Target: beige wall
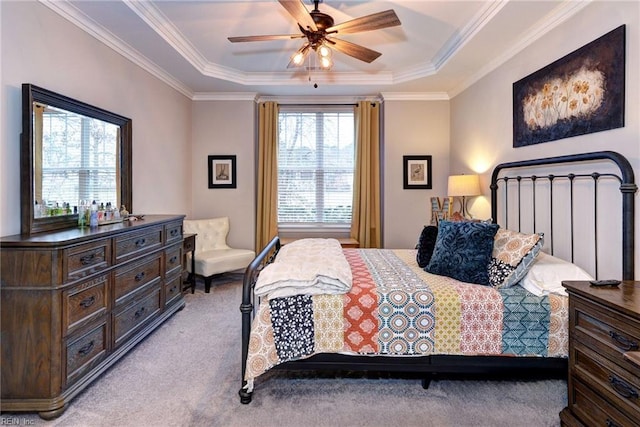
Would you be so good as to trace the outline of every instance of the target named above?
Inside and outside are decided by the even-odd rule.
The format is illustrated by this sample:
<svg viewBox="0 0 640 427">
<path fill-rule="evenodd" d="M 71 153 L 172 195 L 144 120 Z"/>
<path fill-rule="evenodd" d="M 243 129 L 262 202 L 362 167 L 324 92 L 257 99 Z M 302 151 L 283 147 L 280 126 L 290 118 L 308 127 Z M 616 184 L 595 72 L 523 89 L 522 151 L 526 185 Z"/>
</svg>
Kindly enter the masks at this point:
<svg viewBox="0 0 640 427">
<path fill-rule="evenodd" d="M 423 225 L 430 221 L 429 198 L 446 194 L 446 179 L 449 174 L 489 171 L 495 164 L 505 161 L 611 148 L 627 155 L 640 176 L 639 39 L 639 2 L 595 2 L 450 101 L 407 101 L 385 100 L 384 107 L 383 189 L 384 244 L 389 248 L 413 247 Z M 19 233 L 19 136 L 21 131 L 20 84 L 29 82 L 126 116 L 133 118 L 133 190 L 134 211 L 141 213 L 183 213 L 192 218 L 227 215 L 232 218 L 231 244 L 246 247 L 253 247 L 255 204 L 255 105 L 253 101 L 191 101 L 39 3 L 33 2 L 0 2 L 2 46 L 0 125 L 0 235 Z M 627 72 L 626 123 L 625 128 L 515 149 L 511 143 L 512 110 L 511 87 L 512 83 L 623 23 L 627 23 Z M 433 190 L 403 190 L 402 185 L 402 155 L 429 154 L 433 156 Z M 238 188 L 231 190 L 207 189 L 207 159 L 208 154 L 234 154 L 238 156 Z M 479 217 L 488 217 L 488 201 L 479 197 L 472 205 L 472 213 Z M 488 194 L 487 174 L 483 177 L 484 191 Z M 636 231 L 636 247 L 640 242 L 640 233 Z"/>
<path fill-rule="evenodd" d="M 251 101 L 201 101 L 193 103 L 192 141 L 191 154 L 192 170 L 191 177 L 192 214 L 191 218 L 196 219 L 220 216 L 228 216 L 230 220 L 230 232 L 227 242 L 233 247 L 254 248 L 255 240 L 255 182 L 256 178 L 254 129 L 255 125 L 255 103 Z M 236 155 L 237 189 L 208 189 L 208 164 L 207 160 L 209 155 Z"/>
<path fill-rule="evenodd" d="M 622 2 L 593 2 L 575 16 L 535 42 L 506 63 L 451 100 L 451 171 L 472 166 L 477 172 L 489 171 L 483 177 L 484 191 L 488 195 L 490 166 L 509 161 L 603 150 L 619 151 L 629 159 L 636 173 L 636 182 L 640 172 L 640 27 L 640 3 L 636 1 Z M 519 148 L 512 148 L 512 83 L 588 43 L 622 24 L 626 24 L 626 75 L 625 126 L 622 128 L 580 136 Z M 636 209 L 636 265 L 640 266 L 640 209 Z M 481 216 L 489 216 L 488 203 L 482 200 L 472 206 L 475 213 Z M 618 265 L 618 260 L 613 259 L 604 262 Z M 640 268 L 636 268 L 636 278 L 640 277 Z"/>
<path fill-rule="evenodd" d="M 449 101 L 384 101 L 384 109 L 383 186 L 384 190 L 383 221 L 383 240 L 385 248 L 414 248 L 423 226 L 429 224 L 430 216 L 429 197 L 446 195 L 449 170 Z M 432 190 L 403 190 L 403 159 L 403 155 L 432 155 Z"/>
<path fill-rule="evenodd" d="M 135 213 L 190 213 L 191 205 L 191 154 L 190 150 L 191 130 L 191 101 L 38 2 L 0 2 L 2 47 L 1 81 L 0 208 L 0 236 L 20 233 L 19 139 L 21 131 L 21 83 L 31 83 L 119 114 L 131 118 L 133 122 L 133 208 Z"/>
</svg>

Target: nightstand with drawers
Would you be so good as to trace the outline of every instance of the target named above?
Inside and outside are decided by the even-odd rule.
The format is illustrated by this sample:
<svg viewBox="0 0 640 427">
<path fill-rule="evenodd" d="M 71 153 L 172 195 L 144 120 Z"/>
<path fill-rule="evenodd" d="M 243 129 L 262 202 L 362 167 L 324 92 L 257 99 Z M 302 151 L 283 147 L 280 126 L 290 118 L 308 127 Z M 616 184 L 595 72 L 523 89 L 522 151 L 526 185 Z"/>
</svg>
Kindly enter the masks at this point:
<svg viewBox="0 0 640 427">
<path fill-rule="evenodd" d="M 587 281 L 564 281 L 563 285 L 569 294 L 569 322 L 570 326 L 568 393 L 568 405 L 560 414 L 562 426 L 640 426 L 640 331 L 640 281 L 624 281 L 617 287 L 594 287 Z"/>
</svg>

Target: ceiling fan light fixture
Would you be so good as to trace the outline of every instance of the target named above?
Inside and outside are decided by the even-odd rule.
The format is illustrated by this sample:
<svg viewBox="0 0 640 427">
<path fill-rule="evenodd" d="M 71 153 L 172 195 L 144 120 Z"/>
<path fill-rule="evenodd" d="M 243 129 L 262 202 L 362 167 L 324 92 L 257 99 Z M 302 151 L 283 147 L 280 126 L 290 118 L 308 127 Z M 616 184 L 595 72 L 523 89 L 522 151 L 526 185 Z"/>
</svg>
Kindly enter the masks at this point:
<svg viewBox="0 0 640 427">
<path fill-rule="evenodd" d="M 324 44 L 322 44 L 317 50 L 318 54 L 320 58 L 329 57 L 329 59 L 332 55 L 332 52 L 330 48 Z"/>
<path fill-rule="evenodd" d="M 309 51 L 309 44 L 306 44 L 298 50 L 291 58 L 290 63 L 294 66 L 302 66 L 304 63 Z"/>
<path fill-rule="evenodd" d="M 320 68 L 324 70 L 329 70 L 333 66 L 333 62 L 331 58 L 327 56 L 323 56 L 325 57 L 319 55 L 319 60 Z"/>
</svg>

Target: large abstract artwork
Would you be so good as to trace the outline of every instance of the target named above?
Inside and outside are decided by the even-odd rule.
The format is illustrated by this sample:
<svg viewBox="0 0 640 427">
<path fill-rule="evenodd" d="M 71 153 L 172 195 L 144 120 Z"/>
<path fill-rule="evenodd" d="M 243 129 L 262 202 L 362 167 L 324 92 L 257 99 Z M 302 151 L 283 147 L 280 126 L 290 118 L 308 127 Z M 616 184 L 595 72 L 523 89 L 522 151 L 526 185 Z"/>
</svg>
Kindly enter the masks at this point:
<svg viewBox="0 0 640 427">
<path fill-rule="evenodd" d="M 625 26 L 623 25 L 590 43 L 520 80 L 513 84 L 513 147 L 519 147 L 617 128 L 624 127 L 625 64 Z"/>
</svg>

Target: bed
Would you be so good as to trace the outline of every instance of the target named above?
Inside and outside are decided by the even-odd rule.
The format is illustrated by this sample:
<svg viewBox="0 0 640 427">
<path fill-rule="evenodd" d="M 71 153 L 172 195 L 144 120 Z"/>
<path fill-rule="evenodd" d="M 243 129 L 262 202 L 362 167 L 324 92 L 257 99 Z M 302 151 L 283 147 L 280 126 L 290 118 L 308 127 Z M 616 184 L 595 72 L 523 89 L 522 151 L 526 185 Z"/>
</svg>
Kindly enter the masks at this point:
<svg viewBox="0 0 640 427">
<path fill-rule="evenodd" d="M 441 222 L 436 229 L 425 227 L 417 238 L 417 249 L 341 249 L 334 241 L 308 239 L 282 246 L 276 236 L 247 267 L 244 277 L 242 303 L 242 385 L 239 393 L 242 403 L 249 403 L 263 373 L 272 369 L 411 373 L 420 377 L 426 389 L 432 379 L 450 375 L 549 378 L 564 378 L 567 374 L 568 332 L 568 301 L 559 282 L 564 279 L 613 278 L 634 280 L 634 199 L 637 188 L 629 161 L 616 152 L 605 151 L 500 164 L 493 171 L 491 179 L 491 221 Z M 621 260 L 616 267 L 600 261 L 604 252 L 611 251 L 615 241 L 615 257 Z M 616 229 L 615 236 L 603 231 L 602 221 L 607 221 L 607 230 Z M 281 280 L 287 270 L 291 280 Z"/>
</svg>

